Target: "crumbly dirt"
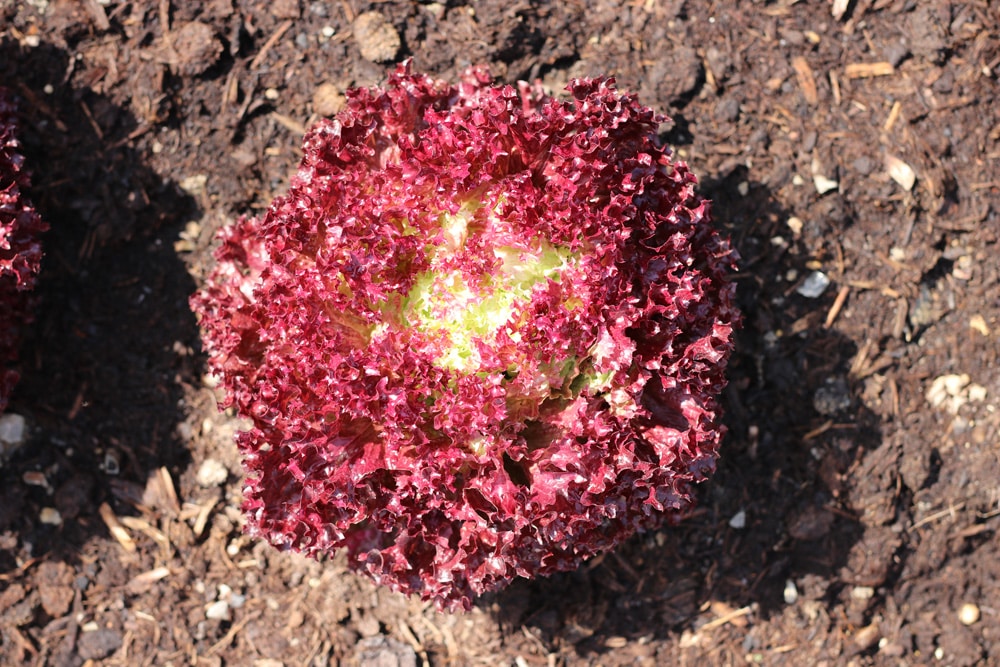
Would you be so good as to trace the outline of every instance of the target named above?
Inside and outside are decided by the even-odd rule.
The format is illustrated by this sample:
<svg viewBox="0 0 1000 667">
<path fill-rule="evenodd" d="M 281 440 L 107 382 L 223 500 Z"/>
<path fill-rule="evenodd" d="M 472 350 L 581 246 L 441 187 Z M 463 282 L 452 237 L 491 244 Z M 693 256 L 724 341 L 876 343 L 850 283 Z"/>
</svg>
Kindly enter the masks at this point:
<svg viewBox="0 0 1000 667">
<path fill-rule="evenodd" d="M 26 417 L 30 438 L 0 467 L 0 664 L 7 665 L 696 665 L 1000 665 L 1000 375 L 997 371 L 1000 330 L 1000 5 L 990 0 L 866 0 L 825 2 L 706 0 L 365 2 L 293 0 L 0 0 L 0 80 L 21 98 L 24 151 L 34 172 L 33 198 L 50 225 L 37 319 L 22 352 L 22 376 L 8 412 Z M 412 57 L 416 68 L 452 80 L 469 64 L 486 63 L 500 80 L 537 79 L 557 91 L 572 77 L 606 74 L 673 119 L 662 135 L 693 168 L 742 255 L 738 295 L 745 317 L 724 398 L 728 430 L 717 475 L 700 490 L 700 505 L 678 526 L 639 536 L 572 573 L 516 584 L 466 613 L 443 615 L 349 573 L 338 556 L 318 563 L 250 541 L 240 531 L 240 464 L 231 438 L 240 421 L 217 412 L 188 299 L 210 267 L 213 234 L 236 216 L 258 212 L 288 185 L 305 127 L 338 108 L 344 88 L 380 83 L 393 63 Z"/>
</svg>

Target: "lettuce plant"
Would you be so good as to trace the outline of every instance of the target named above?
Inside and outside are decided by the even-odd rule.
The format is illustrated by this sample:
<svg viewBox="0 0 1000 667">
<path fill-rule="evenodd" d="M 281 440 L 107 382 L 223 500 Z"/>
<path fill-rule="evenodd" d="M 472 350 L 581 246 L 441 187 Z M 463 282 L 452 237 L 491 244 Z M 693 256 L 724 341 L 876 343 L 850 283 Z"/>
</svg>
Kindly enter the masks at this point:
<svg viewBox="0 0 1000 667">
<path fill-rule="evenodd" d="M 28 293 L 34 286 L 42 255 L 40 234 L 48 228 L 23 192 L 29 183 L 16 134 L 16 108 L 11 95 L 6 89 L 0 88 L 0 413 L 6 408 L 11 392 L 18 379 L 18 372 L 9 366 L 16 361 L 22 330 L 30 318 Z"/>
<path fill-rule="evenodd" d="M 278 546 L 316 555 L 346 548 L 352 566 L 396 590 L 418 594 L 444 608 L 468 607 L 475 596 L 521 578 L 569 569 L 636 532 L 678 516 L 691 502 L 692 486 L 713 472 L 721 434 L 717 403 L 736 319 L 731 281 L 735 254 L 710 225 L 708 203 L 695 195 L 695 177 L 656 140 L 659 116 L 603 79 L 572 81 L 567 101 L 547 97 L 537 87 L 494 86 L 485 71 L 472 68 L 456 87 L 412 73 L 402 65 L 383 88 L 355 90 L 337 119 L 320 121 L 304 139 L 303 160 L 287 194 L 276 199 L 262 217 L 245 217 L 222 232 L 216 267 L 192 302 L 202 324 L 210 366 L 226 392 L 224 402 L 254 422 L 238 439 L 247 474 L 244 505 L 250 532 Z"/>
</svg>

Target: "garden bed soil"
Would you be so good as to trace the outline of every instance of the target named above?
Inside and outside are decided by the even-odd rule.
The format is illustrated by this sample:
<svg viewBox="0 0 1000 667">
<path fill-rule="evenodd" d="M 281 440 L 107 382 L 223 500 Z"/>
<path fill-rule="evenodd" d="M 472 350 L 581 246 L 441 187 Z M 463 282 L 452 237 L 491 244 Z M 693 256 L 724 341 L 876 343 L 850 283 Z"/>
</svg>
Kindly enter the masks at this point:
<svg viewBox="0 0 1000 667">
<path fill-rule="evenodd" d="M 7 413 L 25 417 L 29 438 L 0 467 L 0 665 L 739 665 L 1000 665 L 1000 372 L 1000 246 L 1000 6 L 988 0 L 724 1 L 413 2 L 0 0 L 0 81 L 20 98 L 24 151 L 33 174 L 32 198 L 50 225 L 36 318 L 22 351 L 20 382 Z M 486 64 L 500 81 L 539 80 L 557 92 L 573 77 L 606 74 L 671 119 L 662 136 L 699 176 L 720 228 L 732 236 L 742 258 L 736 279 L 744 318 L 724 398 L 728 430 L 716 476 L 699 489 L 699 505 L 680 525 L 640 535 L 571 573 L 515 584 L 464 613 L 444 614 L 352 575 L 339 555 L 319 562 L 274 550 L 241 534 L 241 468 L 232 438 L 241 421 L 218 411 L 188 300 L 211 267 L 214 233 L 240 215 L 259 213 L 288 186 L 305 127 L 338 109 L 346 87 L 376 85 L 405 57 L 418 69 L 452 81 L 470 64 Z"/>
</svg>

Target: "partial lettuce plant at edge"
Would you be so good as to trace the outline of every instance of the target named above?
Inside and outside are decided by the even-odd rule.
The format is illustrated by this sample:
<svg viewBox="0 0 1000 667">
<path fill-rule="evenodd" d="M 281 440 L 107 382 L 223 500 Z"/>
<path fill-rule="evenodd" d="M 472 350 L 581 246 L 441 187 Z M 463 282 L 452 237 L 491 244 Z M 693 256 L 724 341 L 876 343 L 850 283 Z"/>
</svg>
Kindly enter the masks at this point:
<svg viewBox="0 0 1000 667">
<path fill-rule="evenodd" d="M 718 401 L 737 317 L 730 280 L 736 254 L 710 225 L 708 203 L 695 194 L 696 178 L 656 140 L 661 117 L 603 79 L 572 81 L 565 101 L 545 96 L 536 86 L 496 86 L 483 68 L 470 69 L 457 86 L 412 73 L 404 64 L 379 88 L 354 90 L 337 118 L 318 122 L 305 136 L 302 163 L 288 190 L 260 218 L 245 217 L 222 231 L 215 270 L 191 302 L 200 319 L 211 369 L 220 379 L 227 405 L 253 420 L 253 428 L 237 436 L 247 475 L 244 506 L 250 532 L 277 546 L 316 555 L 346 548 L 352 566 L 391 588 L 432 600 L 441 608 L 468 608 L 475 596 L 523 578 L 567 570 L 635 533 L 676 517 L 692 502 L 692 486 L 713 473 L 721 435 Z"/>
<path fill-rule="evenodd" d="M 41 234 L 48 229 L 24 192 L 30 183 L 16 132 L 17 126 L 17 111 L 12 92 L 0 86 L 0 414 L 5 410 L 19 375 L 13 366 L 17 360 L 23 329 L 30 323 L 33 300 L 29 294 L 35 285 L 42 258 Z"/>
</svg>

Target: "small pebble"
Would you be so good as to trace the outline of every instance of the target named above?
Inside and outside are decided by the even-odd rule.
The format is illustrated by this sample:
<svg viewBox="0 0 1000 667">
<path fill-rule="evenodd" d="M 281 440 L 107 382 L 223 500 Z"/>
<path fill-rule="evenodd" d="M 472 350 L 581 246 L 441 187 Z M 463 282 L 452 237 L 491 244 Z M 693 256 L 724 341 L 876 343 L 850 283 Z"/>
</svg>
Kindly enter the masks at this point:
<svg viewBox="0 0 1000 667">
<path fill-rule="evenodd" d="M 206 618 L 213 620 L 228 620 L 231 618 L 230 609 L 228 601 L 220 600 L 209 605 L 206 609 L 205 614 Z"/>
<path fill-rule="evenodd" d="M 857 600 L 870 600 L 874 595 L 874 588 L 867 586 L 855 586 L 851 591 L 851 598 Z"/>
<path fill-rule="evenodd" d="M 56 526 L 62 524 L 62 517 L 57 509 L 49 507 L 44 507 L 39 514 L 39 520 L 44 524 Z"/>
<path fill-rule="evenodd" d="M 444 18 L 446 10 L 446 5 L 438 2 L 431 2 L 423 5 L 423 9 L 435 19 L 439 21 Z"/>
<path fill-rule="evenodd" d="M 197 76 L 205 72 L 217 62 L 223 50 L 222 43 L 216 38 L 213 28 L 207 24 L 197 21 L 193 21 L 173 30 L 172 45 L 176 58 L 175 66 L 180 73 L 187 76 Z"/>
<path fill-rule="evenodd" d="M 27 471 L 22 474 L 22 479 L 24 483 L 30 486 L 48 487 L 48 481 L 44 473 L 40 471 Z"/>
<path fill-rule="evenodd" d="M 909 49 L 903 41 L 899 40 L 890 44 L 884 48 L 884 54 L 888 62 L 894 67 L 898 67 L 900 64 L 910 53 Z"/>
<path fill-rule="evenodd" d="M 202 173 L 185 176 L 179 183 L 179 187 L 191 196 L 196 197 L 205 194 L 208 177 L 209 175 Z"/>
<path fill-rule="evenodd" d="M 861 156 L 854 160 L 852 164 L 854 170 L 863 176 L 867 176 L 874 170 L 875 166 L 874 162 L 869 156 Z"/>
<path fill-rule="evenodd" d="M 798 595 L 797 587 L 793 581 L 789 579 L 786 582 L 783 592 L 783 597 L 786 604 L 791 605 L 797 601 Z"/>
<path fill-rule="evenodd" d="M 105 658 L 109 656 L 120 648 L 123 642 L 123 636 L 115 629 L 93 629 L 95 630 L 82 632 L 77 642 L 77 651 L 78 657 L 88 662 Z"/>
<path fill-rule="evenodd" d="M 952 272 L 952 274 L 956 279 L 966 281 L 971 280 L 972 276 L 972 272 L 975 266 L 973 258 L 969 255 L 961 255 L 955 262 Z"/>
<path fill-rule="evenodd" d="M 360 14 L 355 20 L 353 26 L 353 35 L 363 57 L 367 60 L 377 63 L 384 63 L 394 60 L 401 46 L 401 40 L 396 29 L 382 13 L 375 11 L 371 11 Z"/>
<path fill-rule="evenodd" d="M 6 457 L 13 453 L 23 445 L 26 438 L 26 421 L 24 417 L 18 414 L 12 413 L 8 413 L 0 416 L 0 457 Z"/>
<path fill-rule="evenodd" d="M 396 667 L 417 667 L 417 657 L 414 651 L 410 646 L 392 638 L 379 634 L 360 640 L 355 646 L 354 664 L 369 665 L 382 665 Z"/>
<path fill-rule="evenodd" d="M 342 110 L 346 103 L 346 98 L 341 91 L 336 85 L 329 83 L 322 83 L 315 90 L 313 94 L 313 109 L 318 115 L 325 116 L 334 116 Z"/>
<path fill-rule="evenodd" d="M 796 290 L 799 294 L 807 298 L 816 298 L 823 294 L 830 283 L 830 279 L 822 271 L 815 271 L 808 275 L 805 280 Z"/>
<path fill-rule="evenodd" d="M 729 521 L 729 526 L 735 529 L 743 529 L 746 524 L 746 512 L 743 510 L 739 510 Z"/>
<path fill-rule="evenodd" d="M 714 111 L 715 119 L 721 122 L 733 122 L 738 119 L 740 112 L 740 105 L 738 99 L 731 97 L 727 97 L 720 100 L 716 105 Z"/>
<path fill-rule="evenodd" d="M 807 507 L 793 516 L 789 523 L 788 530 L 790 536 L 798 540 L 811 541 L 820 539 L 828 534 L 833 523 L 833 516 L 831 512 L 819 507 Z"/>
<path fill-rule="evenodd" d="M 813 407 L 821 414 L 828 416 L 833 416 L 851 407 L 852 401 L 850 390 L 844 377 L 838 376 L 827 378 L 823 386 L 817 389 L 813 397 Z"/>
<path fill-rule="evenodd" d="M 117 450 L 113 449 L 109 449 L 105 453 L 103 465 L 103 469 L 106 474 L 113 476 L 117 476 L 120 472 L 120 456 Z"/>
<path fill-rule="evenodd" d="M 215 459 L 209 458 L 204 461 L 200 466 L 196 474 L 196 480 L 202 487 L 209 488 L 222 485 L 228 477 L 229 471 L 222 463 Z"/>
<path fill-rule="evenodd" d="M 877 624 L 873 623 L 855 632 L 854 640 L 856 645 L 864 651 L 878 643 L 880 633 Z"/>
<path fill-rule="evenodd" d="M 821 195 L 831 191 L 837 190 L 839 187 L 839 182 L 828 178 L 820 174 L 816 174 L 813 178 L 815 187 L 817 191 L 817 193 Z"/>
<path fill-rule="evenodd" d="M 986 388 L 981 385 L 973 383 L 968 386 L 968 397 L 970 402 L 981 402 L 985 400 L 988 392 Z"/>
<path fill-rule="evenodd" d="M 980 619 L 981 613 L 979 607 L 976 605 L 971 603 L 967 603 L 962 605 L 959 611 L 959 619 L 962 624 L 969 626 L 975 624 Z"/>
</svg>

